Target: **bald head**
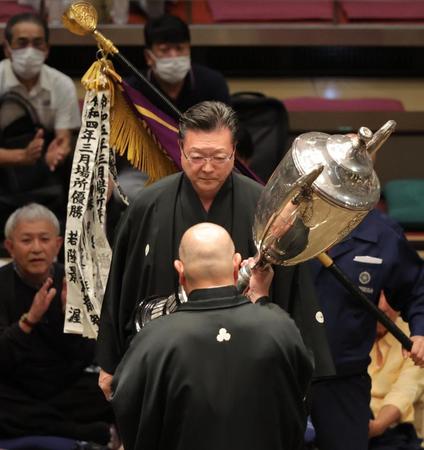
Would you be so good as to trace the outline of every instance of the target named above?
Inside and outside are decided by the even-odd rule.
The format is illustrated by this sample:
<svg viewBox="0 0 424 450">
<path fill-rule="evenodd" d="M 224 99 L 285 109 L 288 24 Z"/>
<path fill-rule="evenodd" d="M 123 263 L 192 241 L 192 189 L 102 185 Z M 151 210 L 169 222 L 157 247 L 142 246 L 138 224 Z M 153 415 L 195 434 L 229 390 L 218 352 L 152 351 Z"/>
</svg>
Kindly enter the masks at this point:
<svg viewBox="0 0 424 450">
<path fill-rule="evenodd" d="M 176 262 L 176 269 L 180 274 L 182 269 L 186 282 L 193 288 L 220 286 L 234 284 L 234 278 L 240 262 L 240 255 L 235 254 L 234 245 L 230 236 L 225 229 L 217 225 L 209 223 L 202 223 L 189 228 L 182 237 L 179 249 L 179 256 L 181 265 L 180 270 Z"/>
</svg>

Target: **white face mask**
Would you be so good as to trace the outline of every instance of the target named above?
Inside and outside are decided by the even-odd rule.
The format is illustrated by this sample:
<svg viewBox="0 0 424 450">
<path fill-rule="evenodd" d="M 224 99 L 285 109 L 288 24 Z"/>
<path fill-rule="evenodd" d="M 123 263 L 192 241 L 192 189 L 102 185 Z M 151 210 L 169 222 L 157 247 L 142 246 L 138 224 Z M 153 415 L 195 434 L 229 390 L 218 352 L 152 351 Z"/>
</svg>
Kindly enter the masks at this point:
<svg viewBox="0 0 424 450">
<path fill-rule="evenodd" d="M 183 80 L 189 71 L 191 66 L 190 56 L 179 56 L 177 57 L 154 58 L 156 63 L 152 69 L 157 76 L 157 77 L 166 82 L 172 84 L 180 82 Z"/>
<path fill-rule="evenodd" d="M 39 50 L 32 47 L 25 47 L 27 48 L 12 50 L 11 55 L 11 60 L 12 68 L 16 75 L 21 78 L 27 80 L 35 77 L 39 75 L 42 66 L 45 60 L 46 56 L 45 52 Z"/>
</svg>

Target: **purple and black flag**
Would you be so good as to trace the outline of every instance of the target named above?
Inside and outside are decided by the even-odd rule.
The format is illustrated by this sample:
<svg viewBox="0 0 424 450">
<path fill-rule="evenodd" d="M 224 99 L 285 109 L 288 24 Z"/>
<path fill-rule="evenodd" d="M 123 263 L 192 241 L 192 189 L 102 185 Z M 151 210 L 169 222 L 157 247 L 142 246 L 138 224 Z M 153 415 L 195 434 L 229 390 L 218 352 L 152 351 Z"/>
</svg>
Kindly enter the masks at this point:
<svg viewBox="0 0 424 450">
<path fill-rule="evenodd" d="M 127 157 L 133 165 L 148 173 L 150 181 L 154 181 L 168 174 L 181 170 L 180 151 L 178 141 L 178 123 L 174 118 L 164 112 L 154 104 L 139 91 L 135 89 L 123 80 L 122 83 L 123 96 L 139 122 L 137 126 L 142 133 L 139 137 L 147 140 L 147 143 L 138 142 L 137 149 L 144 151 L 142 156 L 128 145 Z M 261 183 L 264 183 L 244 164 L 240 160 L 236 159 L 235 164 L 235 169 L 239 172 Z M 125 146 L 119 145 L 122 141 L 115 138 L 114 128 L 120 129 L 119 124 L 113 123 L 111 140 L 113 145 L 116 146 L 118 153 L 123 154 L 125 150 Z M 152 159 L 162 164 L 165 163 L 166 171 L 159 170 L 159 167 L 148 163 Z M 126 117 L 121 120 L 121 126 L 125 128 L 127 133 L 131 121 Z M 159 153 L 156 156 L 150 153 L 155 151 Z M 153 141 L 157 147 L 148 144 Z M 140 130 L 140 124 L 142 124 L 144 128 Z M 129 143 L 130 139 L 124 139 Z M 168 158 L 168 162 L 164 161 Z M 135 138 L 136 141 L 141 141 Z"/>
</svg>

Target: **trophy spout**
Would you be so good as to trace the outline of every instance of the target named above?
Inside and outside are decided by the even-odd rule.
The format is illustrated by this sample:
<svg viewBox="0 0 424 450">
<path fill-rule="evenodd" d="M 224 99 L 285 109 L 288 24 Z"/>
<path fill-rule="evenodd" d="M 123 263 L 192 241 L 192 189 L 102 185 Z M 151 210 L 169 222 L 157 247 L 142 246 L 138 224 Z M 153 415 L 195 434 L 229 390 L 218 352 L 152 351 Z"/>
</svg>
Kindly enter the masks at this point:
<svg viewBox="0 0 424 450">
<path fill-rule="evenodd" d="M 377 131 L 376 131 L 371 139 L 367 142 L 366 147 L 368 153 L 372 158 L 393 132 L 397 124 L 394 120 L 389 120 Z"/>
</svg>

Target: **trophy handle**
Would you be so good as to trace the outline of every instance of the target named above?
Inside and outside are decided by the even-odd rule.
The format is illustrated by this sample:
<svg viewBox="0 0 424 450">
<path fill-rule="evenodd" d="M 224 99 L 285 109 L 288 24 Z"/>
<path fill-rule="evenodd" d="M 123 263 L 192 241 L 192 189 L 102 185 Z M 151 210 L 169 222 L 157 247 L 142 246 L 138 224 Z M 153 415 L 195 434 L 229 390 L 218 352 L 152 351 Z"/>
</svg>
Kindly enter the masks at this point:
<svg viewBox="0 0 424 450">
<path fill-rule="evenodd" d="M 247 265 L 243 266 L 239 271 L 237 283 L 237 290 L 239 294 L 241 294 L 245 291 L 249 284 L 251 275 L 252 275 L 252 270 L 248 263 Z"/>
</svg>

